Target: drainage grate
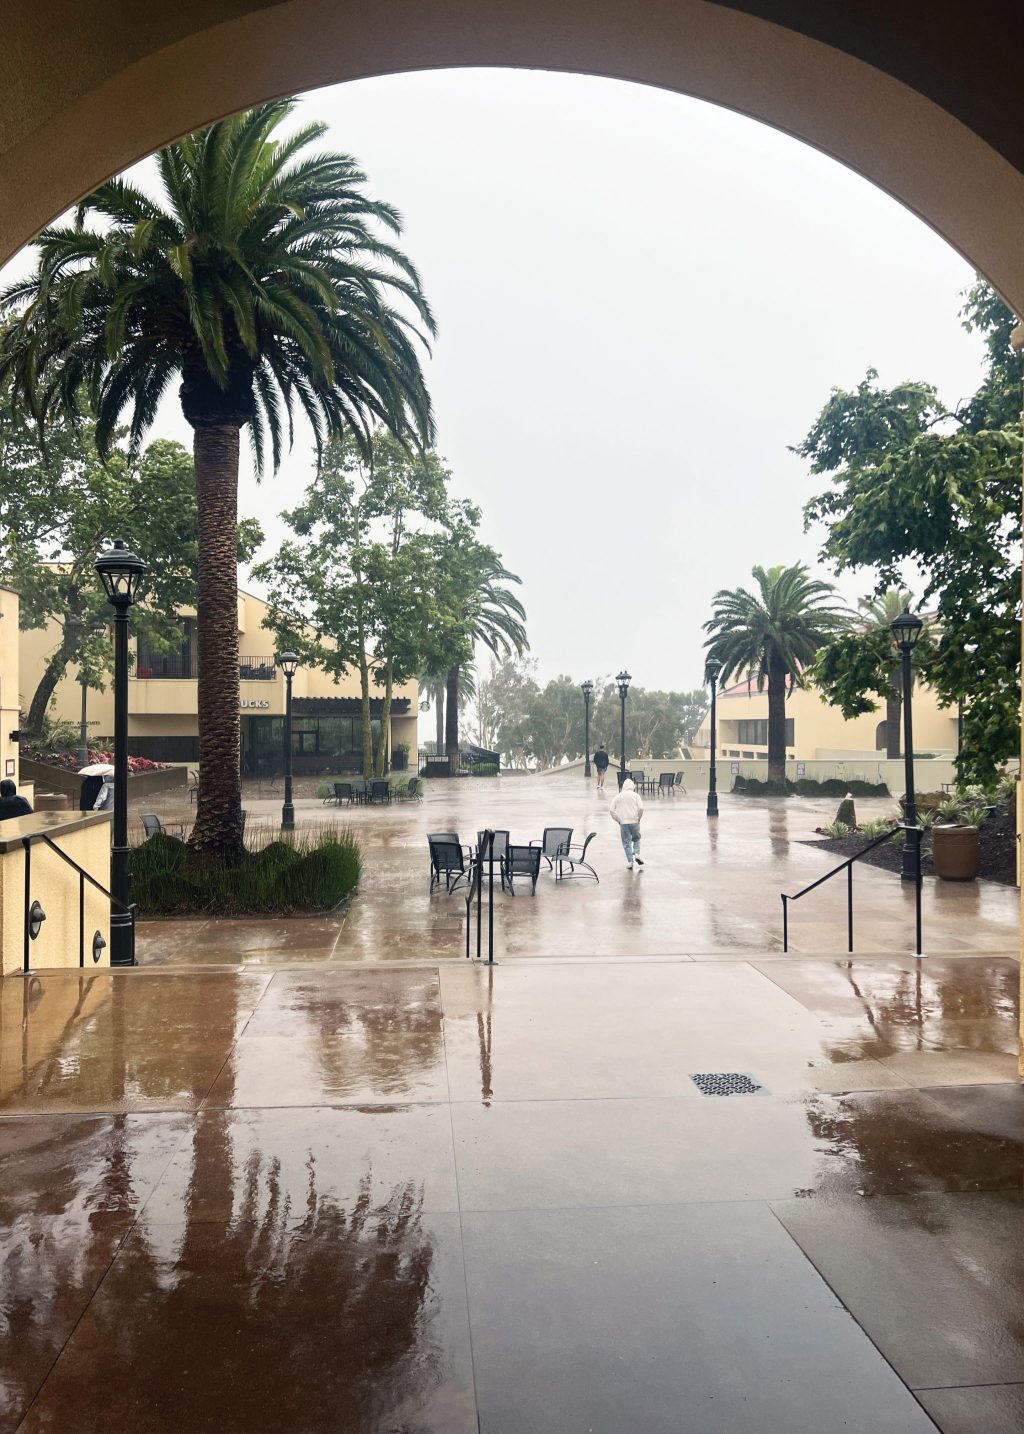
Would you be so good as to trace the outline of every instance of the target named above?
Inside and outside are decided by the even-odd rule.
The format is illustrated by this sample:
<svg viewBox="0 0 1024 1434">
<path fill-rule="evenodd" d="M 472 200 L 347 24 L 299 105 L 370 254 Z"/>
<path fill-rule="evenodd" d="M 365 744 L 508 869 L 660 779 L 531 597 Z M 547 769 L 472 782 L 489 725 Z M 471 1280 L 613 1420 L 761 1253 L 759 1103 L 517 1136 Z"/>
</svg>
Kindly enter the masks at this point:
<svg viewBox="0 0 1024 1434">
<path fill-rule="evenodd" d="M 762 1085 L 746 1073 L 730 1072 L 692 1074 L 690 1078 L 705 1096 L 724 1096 L 753 1094 L 763 1090 Z"/>
</svg>

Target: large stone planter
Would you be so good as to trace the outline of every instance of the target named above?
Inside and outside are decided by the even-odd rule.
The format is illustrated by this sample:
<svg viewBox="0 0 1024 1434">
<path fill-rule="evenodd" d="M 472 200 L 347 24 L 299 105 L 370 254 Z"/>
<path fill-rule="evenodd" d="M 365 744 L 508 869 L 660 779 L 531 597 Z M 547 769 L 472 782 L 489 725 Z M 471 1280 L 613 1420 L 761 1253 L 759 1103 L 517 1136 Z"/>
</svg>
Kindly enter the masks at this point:
<svg viewBox="0 0 1024 1434">
<path fill-rule="evenodd" d="M 935 873 L 945 880 L 967 881 L 977 879 L 980 855 L 979 846 L 979 829 L 975 826 L 936 825 L 932 827 L 932 854 Z"/>
</svg>

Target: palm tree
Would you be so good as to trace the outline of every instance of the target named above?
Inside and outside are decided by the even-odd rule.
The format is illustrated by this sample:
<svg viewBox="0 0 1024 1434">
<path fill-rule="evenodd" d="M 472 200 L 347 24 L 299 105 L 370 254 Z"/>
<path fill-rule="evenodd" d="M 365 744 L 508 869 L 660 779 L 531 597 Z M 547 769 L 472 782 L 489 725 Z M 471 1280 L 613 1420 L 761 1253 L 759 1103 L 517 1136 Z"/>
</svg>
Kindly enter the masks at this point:
<svg viewBox="0 0 1024 1434">
<path fill-rule="evenodd" d="M 156 162 L 163 193 L 158 200 L 122 178 L 109 181 L 79 205 L 73 222 L 54 225 L 40 235 L 37 271 L 0 295 L 0 315 L 10 320 L 0 340 L 0 379 L 10 376 L 20 401 L 44 424 L 51 413 L 78 418 L 87 404 L 97 414 L 96 444 L 107 455 L 122 411 L 130 410 L 130 442 L 137 448 L 171 380 L 180 377 L 180 406 L 193 431 L 199 518 L 198 622 L 200 786 L 193 844 L 228 854 L 241 852 L 236 534 L 240 431 L 247 427 L 257 467 L 279 466 L 285 436 L 291 442 L 294 408 L 306 413 L 319 452 L 327 439 L 351 430 L 366 447 L 373 422 L 425 444 L 432 432 L 431 412 L 418 354 L 433 321 L 412 263 L 383 236 L 402 230 L 396 210 L 364 194 L 365 176 L 348 155 L 306 152 L 326 131 L 313 123 L 277 137 L 295 102 L 282 99 L 220 122 L 159 152 Z"/>
<path fill-rule="evenodd" d="M 911 609 L 914 595 L 908 590 L 899 588 L 886 590 L 883 594 L 859 600 L 858 606 L 865 615 L 865 630 L 890 629 L 893 622 L 906 609 Z M 889 683 L 896 695 L 886 694 L 886 757 L 897 760 L 901 754 L 901 725 L 902 707 L 901 684 L 901 663 L 894 650 L 894 665 L 888 675 Z"/>
<path fill-rule="evenodd" d="M 445 749 L 451 765 L 458 759 L 460 699 L 466 688 L 467 657 L 479 641 L 495 656 L 522 655 L 529 647 L 525 628 L 526 610 L 507 584 L 520 584 L 522 579 L 505 568 L 494 549 L 471 540 L 451 543 L 449 557 L 456 570 L 457 600 L 459 611 L 454 633 L 457 655 L 448 667 L 445 684 Z"/>
<path fill-rule="evenodd" d="M 805 565 L 756 567 L 751 571 L 758 588 L 756 595 L 743 588 L 718 591 L 713 598 L 714 612 L 703 628 L 712 635 L 706 643 L 708 661 L 715 660 L 721 664 L 720 681 L 723 688 L 733 677 L 756 676 L 757 690 L 768 690 L 768 781 L 785 782 L 785 703 L 787 692 L 799 684 L 801 671 L 810 663 L 819 647 L 848 622 L 845 612 L 829 604 L 836 591 L 831 584 L 811 578 Z"/>
</svg>

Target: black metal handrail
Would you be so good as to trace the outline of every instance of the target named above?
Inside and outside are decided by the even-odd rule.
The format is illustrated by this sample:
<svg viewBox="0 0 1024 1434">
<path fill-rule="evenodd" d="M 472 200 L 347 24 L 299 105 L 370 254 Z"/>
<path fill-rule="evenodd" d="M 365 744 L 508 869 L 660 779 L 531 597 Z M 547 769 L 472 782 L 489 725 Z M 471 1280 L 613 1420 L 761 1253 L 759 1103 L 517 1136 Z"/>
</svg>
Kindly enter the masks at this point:
<svg viewBox="0 0 1024 1434">
<path fill-rule="evenodd" d="M 21 838 L 25 854 L 25 901 L 23 947 L 23 970 L 26 975 L 30 972 L 30 943 L 32 938 L 30 928 L 31 896 L 31 848 L 35 841 L 40 840 L 79 874 L 79 968 L 85 967 L 85 883 L 87 882 L 107 898 L 110 904 L 128 915 L 131 921 L 133 965 L 134 960 L 137 908 L 135 904 L 124 904 L 94 877 L 44 833 L 39 833 L 34 836 Z M 94 951 L 94 959 L 98 960 L 98 953 Z"/>
<path fill-rule="evenodd" d="M 916 931 L 915 952 L 918 957 L 922 957 L 922 895 L 921 850 L 924 828 L 899 822 L 890 831 L 879 837 L 795 894 L 781 893 L 783 909 L 783 951 L 788 953 L 789 921 L 789 902 L 799 900 L 844 870 L 847 872 L 847 914 L 848 952 L 853 953 L 854 947 L 853 865 L 868 853 L 891 839 L 900 831 L 917 833 L 917 839 L 914 843 L 915 855 L 915 923 Z"/>
<path fill-rule="evenodd" d="M 488 867 L 487 900 L 487 964 L 494 965 L 494 829 L 487 829 L 482 833 L 478 842 L 466 899 L 466 959 L 470 959 L 470 929 L 474 896 L 476 900 L 476 959 L 482 959 L 482 941 L 483 919 L 482 909 L 483 893 L 483 874 L 485 859 Z"/>
</svg>

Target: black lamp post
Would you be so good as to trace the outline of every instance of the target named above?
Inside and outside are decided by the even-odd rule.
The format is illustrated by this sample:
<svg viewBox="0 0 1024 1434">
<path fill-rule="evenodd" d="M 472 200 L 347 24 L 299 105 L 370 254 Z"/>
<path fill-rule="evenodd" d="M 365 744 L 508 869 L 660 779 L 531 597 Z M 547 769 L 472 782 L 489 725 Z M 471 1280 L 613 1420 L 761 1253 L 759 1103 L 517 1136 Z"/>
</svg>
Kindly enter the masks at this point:
<svg viewBox="0 0 1024 1434">
<path fill-rule="evenodd" d="M 717 767 L 716 763 L 717 747 L 716 699 L 718 678 L 721 672 L 722 664 L 714 658 L 706 662 L 705 677 L 711 689 L 710 724 L 710 751 L 709 784 L 707 803 L 707 817 L 717 817 L 719 813 L 717 791 Z"/>
<path fill-rule="evenodd" d="M 588 779 L 591 775 L 590 747 L 589 730 L 589 721 L 590 703 L 594 686 L 593 682 L 588 679 L 581 684 L 581 689 L 584 698 L 585 714 L 585 760 L 584 775 Z"/>
<path fill-rule="evenodd" d="M 286 697 L 284 731 L 284 801 L 282 809 L 282 830 L 289 831 L 294 830 L 295 818 L 292 791 L 292 681 L 298 666 L 299 659 L 294 652 L 287 651 L 276 656 L 277 665 L 284 673 L 286 685 Z"/>
<path fill-rule="evenodd" d="M 907 829 L 903 852 L 901 880 L 915 882 L 919 880 L 921 832 L 917 827 L 916 799 L 914 784 L 912 720 L 912 654 L 923 628 L 923 622 L 907 609 L 891 625 L 892 634 L 901 655 L 902 671 L 905 778 L 905 821 Z"/>
<path fill-rule="evenodd" d="M 623 669 L 616 677 L 621 710 L 620 733 L 620 764 L 618 782 L 620 791 L 626 776 L 626 761 L 625 754 L 626 738 L 625 713 L 631 675 Z"/>
<path fill-rule="evenodd" d="M 117 904 L 110 912 L 111 966 L 131 966 L 135 964 L 132 917 L 128 909 L 130 900 L 128 825 L 128 668 L 129 610 L 136 600 L 147 565 L 118 538 L 109 550 L 98 558 L 95 565 L 109 601 L 114 606 L 114 807 L 111 867 L 111 893 Z"/>
</svg>

